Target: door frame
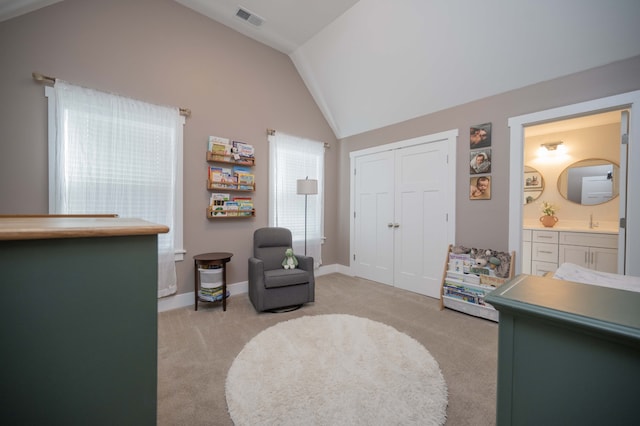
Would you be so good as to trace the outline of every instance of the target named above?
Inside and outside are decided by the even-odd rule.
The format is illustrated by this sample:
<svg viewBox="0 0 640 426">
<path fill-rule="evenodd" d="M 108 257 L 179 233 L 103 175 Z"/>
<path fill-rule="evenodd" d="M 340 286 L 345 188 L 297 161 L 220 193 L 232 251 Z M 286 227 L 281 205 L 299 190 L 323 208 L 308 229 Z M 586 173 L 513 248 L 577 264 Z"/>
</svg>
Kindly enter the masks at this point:
<svg viewBox="0 0 640 426">
<path fill-rule="evenodd" d="M 626 228 L 620 230 L 619 251 L 619 272 L 640 277 L 640 264 L 625 260 L 640 258 L 640 197 L 629 197 L 628 194 L 637 194 L 640 190 L 640 146 L 636 147 L 634 143 L 640 143 L 640 90 L 617 95 L 508 118 L 508 124 L 510 131 L 509 243 L 509 250 L 522 254 L 523 198 L 522 190 L 523 185 L 524 159 L 523 153 L 524 141 L 524 127 L 613 110 L 628 108 L 630 120 L 626 169 L 626 196 L 620 195 L 620 213 L 622 218 L 625 210 L 622 204 L 626 202 Z M 516 273 L 521 273 L 521 263 L 516 261 Z M 623 189 L 621 182 L 621 194 Z"/>
<path fill-rule="evenodd" d="M 355 215 L 355 172 L 356 158 L 363 156 L 381 152 L 395 150 L 412 146 L 440 141 L 447 140 L 447 166 L 448 180 L 449 184 L 446 190 L 449 195 L 447 201 L 447 210 L 449 211 L 447 219 L 447 232 L 449 243 L 454 245 L 455 241 L 456 216 L 455 218 L 456 170 L 456 145 L 458 134 L 458 128 L 433 134 L 427 135 L 355 151 L 350 153 L 350 205 L 349 228 L 350 236 L 349 259 L 349 273 L 353 276 L 353 261 L 355 253 L 355 229 L 354 225 Z"/>
</svg>

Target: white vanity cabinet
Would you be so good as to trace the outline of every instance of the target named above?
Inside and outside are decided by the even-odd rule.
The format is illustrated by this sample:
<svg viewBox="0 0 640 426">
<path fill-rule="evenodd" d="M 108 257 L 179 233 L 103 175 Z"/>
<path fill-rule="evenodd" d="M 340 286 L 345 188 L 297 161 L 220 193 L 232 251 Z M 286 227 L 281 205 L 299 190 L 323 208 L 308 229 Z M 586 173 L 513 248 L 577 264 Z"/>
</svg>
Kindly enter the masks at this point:
<svg viewBox="0 0 640 426">
<path fill-rule="evenodd" d="M 558 261 L 559 257 L 558 252 L 558 232 L 552 231 L 532 230 L 532 237 L 531 270 L 531 275 L 543 275 L 547 272 L 554 272 L 558 267 Z"/>
<path fill-rule="evenodd" d="M 532 243 L 532 231 L 524 228 L 522 236 L 523 241 L 522 248 L 522 273 L 531 275 L 531 265 Z"/>
<path fill-rule="evenodd" d="M 599 271 L 617 273 L 617 255 L 618 235 L 609 233 L 580 232 L 548 230 L 524 229 L 523 237 L 522 272 L 533 275 L 543 275 L 548 272 L 554 272 L 561 263 L 568 262 Z"/>
<path fill-rule="evenodd" d="M 575 232 L 560 232 L 559 255 L 559 263 L 568 262 L 599 271 L 604 272 L 617 273 L 618 259 L 618 249 L 617 251 L 618 240 L 617 235 Z"/>
</svg>

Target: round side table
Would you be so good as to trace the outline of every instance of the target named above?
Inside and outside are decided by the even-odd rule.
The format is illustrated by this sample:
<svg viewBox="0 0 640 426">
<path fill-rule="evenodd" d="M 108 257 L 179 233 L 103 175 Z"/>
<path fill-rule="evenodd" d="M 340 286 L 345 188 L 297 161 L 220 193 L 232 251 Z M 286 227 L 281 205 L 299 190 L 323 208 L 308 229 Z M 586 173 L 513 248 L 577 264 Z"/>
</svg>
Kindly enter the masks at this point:
<svg viewBox="0 0 640 426">
<path fill-rule="evenodd" d="M 221 266 L 222 270 L 222 299 L 223 311 L 226 311 L 226 294 L 227 290 L 226 279 L 226 263 L 230 261 L 233 254 L 226 252 L 215 252 L 213 253 L 207 253 L 194 256 L 195 275 L 194 280 L 195 306 L 195 310 L 198 311 L 198 302 L 209 302 L 199 298 L 200 282 L 200 276 L 199 269 L 200 267 Z"/>
</svg>

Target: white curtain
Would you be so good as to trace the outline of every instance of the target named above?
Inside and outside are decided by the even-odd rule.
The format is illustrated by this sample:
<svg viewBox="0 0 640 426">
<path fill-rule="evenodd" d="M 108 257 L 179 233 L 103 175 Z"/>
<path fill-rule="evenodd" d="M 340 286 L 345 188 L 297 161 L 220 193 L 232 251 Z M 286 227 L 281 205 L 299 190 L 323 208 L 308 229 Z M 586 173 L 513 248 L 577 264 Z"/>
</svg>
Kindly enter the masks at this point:
<svg viewBox="0 0 640 426">
<path fill-rule="evenodd" d="M 174 250 L 174 228 L 178 150 L 182 145 L 184 119 L 177 108 L 163 107 L 58 81 L 54 85 L 55 107 L 55 128 L 50 134 L 53 140 L 50 163 L 50 212 L 62 214 L 83 214 L 114 213 L 122 217 L 134 217 L 169 226 L 171 232 L 159 235 L 158 298 L 177 292 Z"/>
<path fill-rule="evenodd" d="M 318 195 L 307 195 L 307 255 L 313 257 L 315 268 L 322 264 L 321 249 L 323 234 L 324 143 L 318 142 L 277 132 L 269 138 L 269 150 L 270 154 L 269 173 L 269 225 L 288 228 L 292 232 L 294 253 L 304 254 L 305 238 L 305 195 L 297 195 L 297 179 L 318 179 Z"/>
</svg>

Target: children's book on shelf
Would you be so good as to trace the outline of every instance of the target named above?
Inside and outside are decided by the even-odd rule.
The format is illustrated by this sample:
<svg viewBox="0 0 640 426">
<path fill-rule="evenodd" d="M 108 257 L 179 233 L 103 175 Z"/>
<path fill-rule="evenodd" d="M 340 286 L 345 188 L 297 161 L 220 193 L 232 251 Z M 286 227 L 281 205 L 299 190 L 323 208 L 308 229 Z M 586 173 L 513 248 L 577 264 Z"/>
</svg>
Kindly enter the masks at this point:
<svg viewBox="0 0 640 426">
<path fill-rule="evenodd" d="M 212 152 L 214 155 L 227 156 L 231 155 L 233 145 L 230 143 L 229 139 L 214 136 L 210 136 L 208 144 L 208 150 Z"/>
<path fill-rule="evenodd" d="M 201 293 L 200 297 L 202 300 L 210 302 L 219 301 L 221 301 L 223 299 L 222 292 L 220 292 L 220 294 L 215 295 L 217 296 L 202 295 Z M 230 295 L 230 291 L 227 291 L 226 296 L 224 297 L 228 298 Z"/>
<path fill-rule="evenodd" d="M 231 176 L 228 169 L 220 167 L 212 166 L 210 166 L 209 169 L 209 177 L 208 177 L 211 182 L 222 182 L 225 177 Z"/>
<path fill-rule="evenodd" d="M 237 175 L 238 183 L 238 189 L 245 190 L 252 190 L 254 187 L 254 175 L 252 174 L 245 173 L 241 173 Z"/>
<path fill-rule="evenodd" d="M 250 158 L 254 157 L 254 147 L 251 145 L 247 143 L 239 141 L 235 141 L 231 142 L 235 152 L 241 157 Z"/>
<path fill-rule="evenodd" d="M 227 214 L 224 208 L 224 205 L 212 205 L 211 207 L 211 211 L 210 213 L 211 217 L 223 217 L 227 216 Z"/>
<path fill-rule="evenodd" d="M 508 280 L 512 277 L 515 253 L 508 253 L 487 249 L 468 248 L 461 246 L 450 246 L 448 251 L 441 291 L 441 310 L 445 307 L 488 319 L 498 322 L 498 312 L 489 304 L 485 302 L 485 296 Z"/>
<path fill-rule="evenodd" d="M 214 291 L 210 291 L 206 289 L 199 290 L 198 295 L 200 299 L 206 301 L 210 302 L 217 301 L 221 301 L 223 297 L 223 291 L 220 286 L 219 290 Z M 227 299 L 230 295 L 230 292 L 228 289 L 225 296 Z"/>
<path fill-rule="evenodd" d="M 238 189 L 238 185 L 237 176 L 233 176 L 229 174 L 225 173 L 221 173 L 218 171 L 213 171 L 210 176 L 211 188 L 222 189 Z"/>
<path fill-rule="evenodd" d="M 237 175 L 239 184 L 252 185 L 253 185 L 254 181 L 254 175 L 249 173 L 238 173 Z"/>
<path fill-rule="evenodd" d="M 210 197 L 210 204 L 212 207 L 223 206 L 225 202 L 230 200 L 230 194 L 220 193 L 212 193 Z"/>
<path fill-rule="evenodd" d="M 209 136 L 207 149 L 212 152 L 216 152 L 216 150 L 224 149 L 224 147 L 229 146 L 229 152 L 231 149 L 230 139 L 216 136 Z M 214 145 L 216 145 L 215 151 L 214 149 Z"/>
<path fill-rule="evenodd" d="M 245 174 L 252 173 L 251 167 L 243 165 L 234 165 L 233 168 L 233 173 L 236 175 L 241 174 Z"/>
<path fill-rule="evenodd" d="M 224 209 L 226 212 L 228 217 L 229 216 L 238 216 L 238 211 L 239 209 L 238 202 L 234 201 L 225 201 L 224 205 Z"/>
<path fill-rule="evenodd" d="M 234 201 L 238 203 L 238 216 L 253 216 L 253 202 L 252 198 L 248 197 L 234 197 Z"/>
</svg>

